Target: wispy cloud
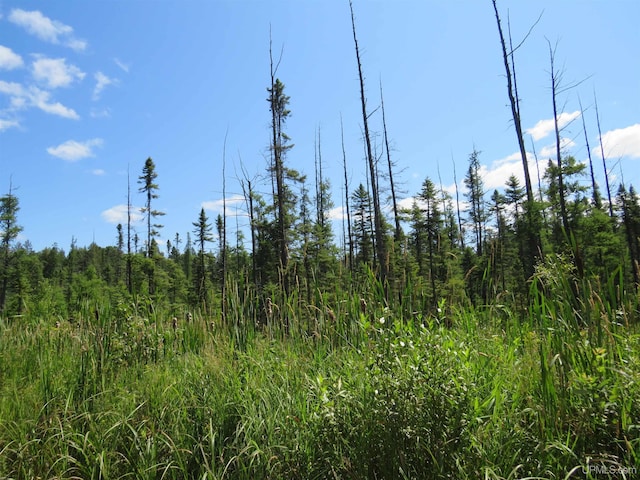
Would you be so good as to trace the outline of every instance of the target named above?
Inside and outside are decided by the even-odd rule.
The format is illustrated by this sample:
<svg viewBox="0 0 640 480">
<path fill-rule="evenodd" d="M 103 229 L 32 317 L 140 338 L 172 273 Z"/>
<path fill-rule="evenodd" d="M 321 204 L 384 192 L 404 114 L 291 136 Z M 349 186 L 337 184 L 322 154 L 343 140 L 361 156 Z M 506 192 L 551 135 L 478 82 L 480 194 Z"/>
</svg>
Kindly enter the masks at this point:
<svg viewBox="0 0 640 480">
<path fill-rule="evenodd" d="M 114 58 L 114 63 L 122 70 L 126 73 L 129 73 L 130 65 L 123 62 L 119 59 L 118 58 Z"/>
<path fill-rule="evenodd" d="M 29 33 L 49 43 L 64 45 L 77 51 L 82 51 L 86 49 L 87 43 L 86 41 L 76 38 L 73 33 L 73 28 L 56 20 L 53 20 L 45 16 L 39 11 L 28 11 L 20 9 L 13 9 L 8 16 L 9 21 L 23 28 Z"/>
<path fill-rule="evenodd" d="M 226 201 L 226 214 L 229 216 L 238 214 L 236 206 L 240 203 L 245 202 L 245 198 L 241 195 L 234 195 L 227 198 Z M 221 213 L 223 212 L 224 199 L 220 199 L 213 201 L 205 201 L 201 203 L 201 207 L 209 211 Z"/>
<path fill-rule="evenodd" d="M 140 207 L 131 206 L 130 211 L 125 203 L 120 205 L 116 205 L 108 209 L 101 212 L 101 217 L 107 222 L 111 224 L 126 223 L 128 218 L 128 210 L 130 215 L 132 223 L 139 223 L 143 220 L 143 216 L 140 212 Z"/>
<path fill-rule="evenodd" d="M 95 169 L 91 171 L 92 174 L 96 176 L 103 176 L 106 174 L 105 170 L 101 169 Z"/>
<path fill-rule="evenodd" d="M 110 85 L 114 85 L 118 83 L 118 79 L 111 78 L 99 71 L 95 73 L 94 77 L 96 81 L 96 85 L 94 89 L 93 96 L 93 100 L 98 100 L 102 92 L 106 87 Z"/>
<path fill-rule="evenodd" d="M 50 92 L 46 91 L 34 86 L 31 86 L 27 88 L 20 84 L 15 82 L 8 82 L 0 80 L 0 93 L 10 96 L 10 109 L 15 110 L 19 110 L 31 107 L 37 108 L 47 113 L 71 119 L 79 119 L 79 115 L 74 110 L 63 105 L 61 103 L 52 101 Z"/>
<path fill-rule="evenodd" d="M 612 130 L 607 132 L 602 135 L 602 143 L 604 150 L 606 156 L 615 158 L 627 156 L 633 158 L 640 158 L 640 124 L 635 124 L 624 128 Z M 600 154 L 600 144 L 593 149 Z"/>
<path fill-rule="evenodd" d="M 540 120 L 531 128 L 525 130 L 527 134 L 531 135 L 534 140 L 537 141 L 547 136 L 554 131 L 555 126 L 553 117 L 550 119 Z M 580 116 L 581 112 L 579 110 L 570 113 L 564 112 L 558 115 L 558 127 L 561 129 Z"/>
<path fill-rule="evenodd" d="M 109 118 L 111 115 L 111 110 L 108 108 L 98 109 L 92 108 L 90 112 L 90 116 L 93 118 Z"/>
<path fill-rule="evenodd" d="M 557 154 L 556 143 L 554 142 L 553 144 L 543 147 L 538 153 L 538 157 L 542 160 L 546 161 L 550 158 L 556 158 Z M 572 148 L 576 145 L 574 141 L 570 139 L 565 137 L 561 137 L 560 142 L 561 152 L 563 152 L 571 148 Z"/>
<path fill-rule="evenodd" d="M 99 138 L 95 138 L 84 142 L 72 140 L 67 141 L 55 147 L 51 147 L 47 148 L 47 152 L 51 155 L 62 159 L 66 161 L 73 162 L 86 158 L 95 156 L 93 149 L 96 147 L 101 147 L 103 144 L 103 140 Z"/>
<path fill-rule="evenodd" d="M 0 69 L 11 70 L 22 67 L 24 63 L 21 56 L 12 51 L 10 48 L 0 45 Z"/>
<path fill-rule="evenodd" d="M 14 120 L 0 119 L 0 132 L 1 132 L 10 128 L 18 127 L 19 126 L 19 122 Z"/>
<path fill-rule="evenodd" d="M 66 59 L 62 58 L 54 58 L 38 57 L 32 64 L 32 71 L 34 79 L 41 84 L 49 88 L 69 87 L 75 80 L 80 81 L 85 77 L 85 73 L 80 70 L 77 66 L 66 63 Z"/>
</svg>

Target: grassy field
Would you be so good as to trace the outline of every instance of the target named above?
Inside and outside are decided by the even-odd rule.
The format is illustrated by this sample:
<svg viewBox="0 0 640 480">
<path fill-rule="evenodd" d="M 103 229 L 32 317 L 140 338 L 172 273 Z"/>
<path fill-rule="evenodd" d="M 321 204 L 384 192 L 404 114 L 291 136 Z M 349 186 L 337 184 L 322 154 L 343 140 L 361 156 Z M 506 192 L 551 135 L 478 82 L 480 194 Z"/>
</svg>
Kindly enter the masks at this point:
<svg viewBox="0 0 640 480">
<path fill-rule="evenodd" d="M 356 296 L 332 315 L 292 315 L 287 333 L 276 325 L 215 324 L 196 314 L 190 324 L 148 304 L 101 305 L 88 303 L 75 319 L 25 317 L 0 322 L 0 478 L 23 479 L 185 479 L 336 479 L 399 479 L 635 478 L 640 460 L 640 336 L 633 320 L 638 311 L 637 298 L 605 302 L 594 289 L 583 288 L 580 298 L 568 297 L 566 285 L 550 282 L 532 287 L 532 305 L 519 314 L 500 304 L 479 308 L 451 309 L 443 302 L 437 316 L 398 315 L 371 299 L 363 312 Z"/>
</svg>

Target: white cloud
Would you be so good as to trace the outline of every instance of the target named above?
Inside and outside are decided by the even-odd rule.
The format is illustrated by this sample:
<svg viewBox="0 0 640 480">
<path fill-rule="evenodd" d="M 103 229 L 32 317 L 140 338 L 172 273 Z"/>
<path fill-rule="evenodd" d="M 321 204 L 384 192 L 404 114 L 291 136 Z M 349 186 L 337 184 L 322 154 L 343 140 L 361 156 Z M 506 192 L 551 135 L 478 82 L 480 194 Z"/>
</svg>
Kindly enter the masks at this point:
<svg viewBox="0 0 640 480">
<path fill-rule="evenodd" d="M 127 222 L 128 212 L 127 204 L 121 204 L 112 207 L 102 212 L 101 213 L 101 217 L 107 222 L 112 224 L 125 223 Z M 140 207 L 131 206 L 130 215 L 132 223 L 138 223 L 143 220 L 143 216 L 140 212 Z"/>
<path fill-rule="evenodd" d="M 602 135 L 602 144 L 604 148 L 605 155 L 608 157 L 622 157 L 627 156 L 633 158 L 640 158 L 640 124 L 635 124 L 624 128 L 612 130 Z M 600 154 L 600 144 L 593 149 Z"/>
<path fill-rule="evenodd" d="M 39 89 L 36 87 L 30 87 L 28 97 L 32 105 L 47 113 L 71 119 L 79 119 L 79 115 L 72 109 L 65 106 L 58 102 L 52 103 L 50 101 L 50 93 Z"/>
<path fill-rule="evenodd" d="M 64 45 L 78 51 L 86 50 L 87 42 L 73 36 L 73 28 L 58 21 L 49 18 L 45 16 L 39 11 L 27 11 L 20 9 L 13 9 L 9 15 L 8 20 L 17 25 L 22 27 L 29 33 L 41 39 L 50 43 Z"/>
<path fill-rule="evenodd" d="M 0 132 L 1 132 L 10 128 L 19 126 L 19 122 L 13 120 L 1 119 L 0 120 Z"/>
<path fill-rule="evenodd" d="M 237 209 L 231 207 L 237 206 L 240 203 L 246 202 L 244 196 L 240 195 L 234 195 L 226 199 L 227 216 L 233 215 L 237 215 Z M 206 210 L 215 212 L 222 213 L 224 204 L 222 199 L 212 201 L 205 201 L 201 203 L 201 207 Z"/>
<path fill-rule="evenodd" d="M 85 73 L 81 71 L 77 66 L 66 63 L 66 59 L 62 58 L 53 59 L 49 58 L 39 57 L 33 62 L 32 69 L 34 79 L 49 88 L 67 87 L 77 80 L 80 81 L 85 77 Z"/>
<path fill-rule="evenodd" d="M 346 208 L 342 205 L 337 207 L 330 209 L 326 217 L 330 220 L 337 221 L 342 221 L 340 220 L 346 219 Z"/>
<path fill-rule="evenodd" d="M 114 61 L 118 67 L 126 73 L 130 73 L 129 72 L 130 67 L 129 64 L 126 64 L 119 59 L 118 58 L 114 58 Z"/>
<path fill-rule="evenodd" d="M 111 115 L 111 110 L 108 108 L 98 109 L 92 108 L 90 112 L 90 116 L 93 118 L 109 118 Z"/>
<path fill-rule="evenodd" d="M 7 47 L 0 45 L 0 69 L 10 70 L 18 68 L 23 66 L 23 61 L 20 55 L 17 54 Z"/>
<path fill-rule="evenodd" d="M 110 78 L 101 72 L 99 71 L 95 73 L 94 77 L 96 81 L 96 85 L 94 89 L 93 96 L 93 100 L 98 100 L 102 92 L 107 86 L 117 84 L 118 80 L 116 79 Z"/>
<path fill-rule="evenodd" d="M 517 152 L 506 157 L 495 161 L 488 167 L 485 165 L 481 165 L 480 172 L 486 190 L 491 190 L 504 187 L 505 184 L 510 176 L 515 175 L 522 183 L 524 180 L 524 174 L 521 154 Z"/>
<path fill-rule="evenodd" d="M 105 170 L 101 169 L 95 169 L 91 171 L 92 174 L 98 176 L 103 176 L 106 174 Z"/>
<path fill-rule="evenodd" d="M 13 97 L 14 96 L 19 96 L 23 95 L 24 90 L 21 84 L 14 82 L 8 82 L 0 80 L 0 93 L 3 93 Z"/>
<path fill-rule="evenodd" d="M 553 144 L 543 147 L 538 153 L 539 159 L 547 161 L 550 158 L 556 159 L 557 157 L 556 143 L 554 142 Z M 561 137 L 560 143 L 561 153 L 575 146 L 575 142 L 569 138 Z"/>
<path fill-rule="evenodd" d="M 78 115 L 73 109 L 66 107 L 60 103 L 51 101 L 51 94 L 34 86 L 27 88 L 18 83 L 12 82 L 7 82 L 0 80 L 0 93 L 4 93 L 10 97 L 10 104 L 12 109 L 18 110 L 30 107 L 38 108 L 44 112 L 70 119 L 79 119 Z"/>
<path fill-rule="evenodd" d="M 534 127 L 524 130 L 527 134 L 531 135 L 534 140 L 537 141 L 547 136 L 554 131 L 555 126 L 554 123 L 554 118 L 537 121 Z M 561 129 L 568 124 L 580 116 L 581 112 L 579 110 L 570 113 L 564 112 L 558 115 L 558 127 Z"/>
<path fill-rule="evenodd" d="M 79 142 L 72 140 L 67 141 L 55 147 L 51 147 L 47 148 L 47 152 L 51 155 L 67 161 L 74 162 L 86 158 L 95 156 L 93 149 L 95 147 L 101 147 L 103 144 L 103 140 L 99 138 L 95 138 L 84 142 Z"/>
</svg>

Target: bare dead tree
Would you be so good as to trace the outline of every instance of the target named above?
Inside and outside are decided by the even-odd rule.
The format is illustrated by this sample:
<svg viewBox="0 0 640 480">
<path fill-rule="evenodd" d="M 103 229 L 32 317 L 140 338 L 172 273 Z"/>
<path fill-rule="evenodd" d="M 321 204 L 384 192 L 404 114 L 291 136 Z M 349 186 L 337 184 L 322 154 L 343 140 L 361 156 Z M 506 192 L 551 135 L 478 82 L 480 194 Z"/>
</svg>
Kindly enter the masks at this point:
<svg viewBox="0 0 640 480">
<path fill-rule="evenodd" d="M 594 100 L 596 116 L 599 139 L 600 148 L 603 165 L 607 195 L 609 210 L 609 214 L 610 218 L 614 217 L 613 209 L 613 205 L 610 186 L 607 164 L 602 140 L 602 136 L 600 120 L 597 99 L 594 91 Z"/>
<path fill-rule="evenodd" d="M 517 90 L 517 79 L 515 73 L 515 66 L 514 53 L 526 40 L 535 26 L 540 20 L 541 16 L 536 21 L 519 45 L 509 51 L 507 49 L 497 5 L 496 0 L 492 0 L 493 7 L 499 34 L 503 57 L 503 61 L 507 80 L 507 88 L 511 109 L 514 126 L 516 131 L 517 139 L 522 160 L 528 206 L 527 211 L 527 220 L 528 224 L 527 233 L 529 248 L 530 251 L 526 263 L 525 274 L 528 278 L 533 272 L 533 268 L 535 261 L 535 257 L 541 253 L 539 233 L 535 227 L 534 210 L 534 198 L 528 163 L 527 155 L 522 128 L 520 111 L 519 98 Z M 511 34 L 509 37 L 511 47 Z"/>
<path fill-rule="evenodd" d="M 240 181 L 240 185 L 242 189 L 249 217 L 250 227 L 250 231 L 252 250 L 251 258 L 252 260 L 252 276 L 254 287 L 257 290 L 259 286 L 258 272 L 256 259 L 257 249 L 256 224 L 254 214 L 253 201 L 254 195 L 252 187 L 252 183 L 247 174 L 240 158 L 239 160 L 243 175 L 243 177 Z"/>
<path fill-rule="evenodd" d="M 507 80 L 508 97 L 510 101 L 513 120 L 522 159 L 525 181 L 525 187 L 528 201 L 533 203 L 533 192 L 529 170 L 526 151 L 522 129 L 519 104 L 519 98 L 517 94 L 517 79 L 513 71 L 514 59 L 513 61 L 514 50 L 507 51 L 505 40 L 497 7 L 496 0 L 492 0 L 501 43 L 504 64 Z"/>
<path fill-rule="evenodd" d="M 589 143 L 585 119 L 584 116 L 584 110 L 581 101 L 580 97 L 578 95 L 578 99 L 581 115 L 586 148 L 588 156 L 592 189 L 592 199 L 594 207 L 598 209 L 602 209 L 602 201 L 600 193 L 595 177 L 593 163 L 592 159 L 591 150 Z"/>
<path fill-rule="evenodd" d="M 372 151 L 371 141 L 368 124 L 368 119 L 363 75 L 355 25 L 355 19 L 352 1 L 349 0 L 353 36 L 358 69 L 365 143 L 366 147 L 366 156 L 369 169 L 371 190 L 374 213 L 374 229 L 376 257 L 380 268 L 379 275 L 380 281 L 385 287 L 386 294 L 387 279 L 389 270 L 388 265 L 387 251 L 380 201 L 375 160 Z"/>
<path fill-rule="evenodd" d="M 559 125 L 558 120 L 557 97 L 562 79 L 562 73 L 557 72 L 555 68 L 555 56 L 557 45 L 552 48 L 551 43 L 547 40 L 549 48 L 550 60 L 550 68 L 551 90 L 552 101 L 554 120 L 554 129 L 556 144 L 556 157 L 559 198 L 561 218 L 564 231 L 568 234 L 570 229 L 566 207 L 565 188 L 564 183 L 563 166 L 561 154 L 561 142 Z"/>
<path fill-rule="evenodd" d="M 132 263 L 131 238 L 132 240 L 131 231 L 131 223 L 132 225 L 131 210 L 132 207 L 131 202 L 131 188 L 130 184 L 129 167 L 127 170 L 127 260 L 126 264 L 127 278 L 127 286 L 129 294 L 133 294 L 132 271 Z"/>
<path fill-rule="evenodd" d="M 463 230 L 462 225 L 460 204 L 458 184 L 457 180 L 456 165 L 452 154 L 452 160 L 454 176 L 454 181 L 456 200 L 456 205 L 458 225 L 459 237 L 460 245 L 463 249 L 465 245 Z"/>
<path fill-rule="evenodd" d="M 222 317 L 223 323 L 227 318 L 226 286 L 227 264 L 227 223 L 226 200 L 226 148 L 228 133 L 228 128 L 227 128 L 224 139 L 222 157 L 222 185 L 223 207 L 223 212 L 222 216 L 223 222 L 223 234 L 220 240 L 221 244 L 222 263 L 221 268 L 221 296 L 222 298 L 221 303 Z"/>
<path fill-rule="evenodd" d="M 388 136 L 387 129 L 383 94 L 382 81 L 380 81 L 380 93 L 383 128 L 383 135 L 388 167 L 388 171 L 391 193 L 393 210 L 395 229 L 395 235 L 394 237 L 397 242 L 402 238 L 402 231 L 400 223 L 400 216 L 399 216 L 397 199 L 393 174 L 393 164 L 391 159 Z"/>
<path fill-rule="evenodd" d="M 347 220 L 347 226 L 348 236 L 347 240 L 348 248 L 348 263 L 350 272 L 353 273 L 353 260 L 354 256 L 353 245 L 353 239 L 351 225 L 349 190 L 349 186 L 347 170 L 347 162 L 344 141 L 344 134 L 342 114 L 340 118 L 341 126 L 341 141 L 343 160 L 344 181 L 345 201 L 345 205 Z"/>
</svg>

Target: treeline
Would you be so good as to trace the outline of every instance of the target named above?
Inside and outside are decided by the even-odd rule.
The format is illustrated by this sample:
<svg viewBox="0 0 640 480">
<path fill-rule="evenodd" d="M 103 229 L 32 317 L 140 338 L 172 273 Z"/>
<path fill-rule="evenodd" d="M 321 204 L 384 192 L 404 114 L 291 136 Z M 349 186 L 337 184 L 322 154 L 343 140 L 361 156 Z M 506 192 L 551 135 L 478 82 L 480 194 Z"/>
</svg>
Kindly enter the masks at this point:
<svg viewBox="0 0 640 480">
<path fill-rule="evenodd" d="M 502 48 L 514 123 L 523 160 L 525 185 L 512 175 L 502 190 L 486 191 L 481 174 L 480 151 L 471 151 L 461 187 L 449 194 L 439 179 L 425 178 L 409 209 L 400 207 L 389 144 L 382 92 L 379 88 L 383 137 L 380 155 L 370 133 L 371 110 L 367 106 L 353 10 L 351 15 L 361 97 L 366 180 L 354 187 L 348 182 L 346 153 L 341 167 L 344 171 L 342 237 L 336 237 L 329 213 L 334 207 L 333 187 L 324 175 L 321 132 L 317 132 L 313 179 L 287 165 L 287 153 L 294 147 L 286 131 L 290 99 L 277 73 L 279 62 L 272 58 L 267 100 L 271 119 L 267 181 L 272 194 L 260 194 L 247 174 L 240 182 L 249 219 L 248 235 L 237 229 L 233 239 L 228 231 L 226 212 L 217 216 L 213 225 L 203 208 L 193 222 L 193 232 L 180 232 L 161 246 L 158 241 L 163 213 L 154 207 L 160 192 L 155 162 L 148 157 L 138 178 L 138 192 L 144 196 L 145 235 L 142 239 L 133 227 L 132 187 L 128 180 L 128 217 L 125 225 L 119 224 L 113 247 L 71 245 L 67 252 L 55 245 L 35 253 L 27 243 L 19 243 L 19 201 L 12 188 L 0 200 L 1 265 L 0 276 L 0 314 L 5 317 L 33 314 L 41 316 L 70 316 L 94 300 L 125 303 L 146 300 L 169 307 L 177 316 L 188 309 L 229 322 L 251 322 L 256 325 L 277 321 L 286 328 L 291 317 L 335 319 L 341 303 L 353 298 L 362 298 L 363 310 L 369 297 L 407 315 L 428 315 L 448 307 L 501 304 L 514 309 L 526 309 L 530 302 L 529 287 L 532 280 L 553 268 L 567 276 L 578 299 L 580 285 L 615 285 L 606 292 L 637 292 L 640 258 L 640 198 L 632 186 L 619 185 L 616 193 L 606 177 L 606 195 L 602 195 L 595 179 L 592 158 L 587 165 L 560 151 L 560 129 L 556 120 L 557 154 L 538 175 L 537 189 L 532 183 L 522 131 L 513 52 L 507 49 L 497 8 L 493 1 Z M 553 69 L 554 50 L 550 48 L 552 97 L 555 119 L 558 78 Z"/>
<path fill-rule="evenodd" d="M 258 324 L 276 316 L 286 321 L 288 308 L 314 316 L 319 308 L 326 314 L 350 293 L 365 298 L 370 294 L 407 313 L 430 314 L 442 306 L 501 304 L 527 307 L 529 282 L 549 263 L 561 262 L 577 287 L 582 279 L 601 286 L 613 280 L 620 289 L 637 290 L 640 255 L 640 198 L 633 187 L 620 186 L 609 216 L 609 205 L 581 181 L 588 168 L 571 157 L 563 157 L 564 197 L 568 229 L 564 228 L 555 166 L 551 161 L 543 176 L 544 184 L 534 205 L 539 223 L 540 246 L 532 278 L 527 271 L 527 204 L 525 191 L 515 176 L 510 177 L 503 191 L 486 192 L 479 171 L 479 151 L 469 155 L 469 164 L 459 196 L 452 196 L 431 178 L 426 178 L 409 209 L 399 209 L 400 234 L 385 217 L 383 241 L 390 260 L 385 284 L 380 281 L 370 192 L 362 183 L 349 194 L 349 212 L 343 240 L 337 242 L 327 213 L 332 207 L 329 184 L 318 174 L 312 196 L 304 176 L 288 169 L 285 175 L 282 231 L 277 198 L 266 198 L 251 191 L 251 250 L 247 250 L 242 232 L 228 240 L 221 214 L 215 222 L 218 249 L 210 249 L 214 230 L 203 208 L 194 223 L 194 230 L 160 245 L 156 240 L 160 226 L 150 223 L 148 241 L 142 242 L 136 233 L 130 239 L 119 224 L 114 245 L 80 247 L 73 241 L 66 252 L 57 245 L 37 251 L 16 240 L 21 229 L 18 222 L 19 201 L 12 191 L 0 198 L 1 244 L 0 298 L 3 317 L 30 314 L 54 318 L 71 316 L 89 301 L 125 302 L 143 298 L 171 307 L 177 315 L 187 309 L 199 309 L 203 314 L 220 317 L 229 307 L 229 297 L 242 302 L 248 316 Z"/>
</svg>

